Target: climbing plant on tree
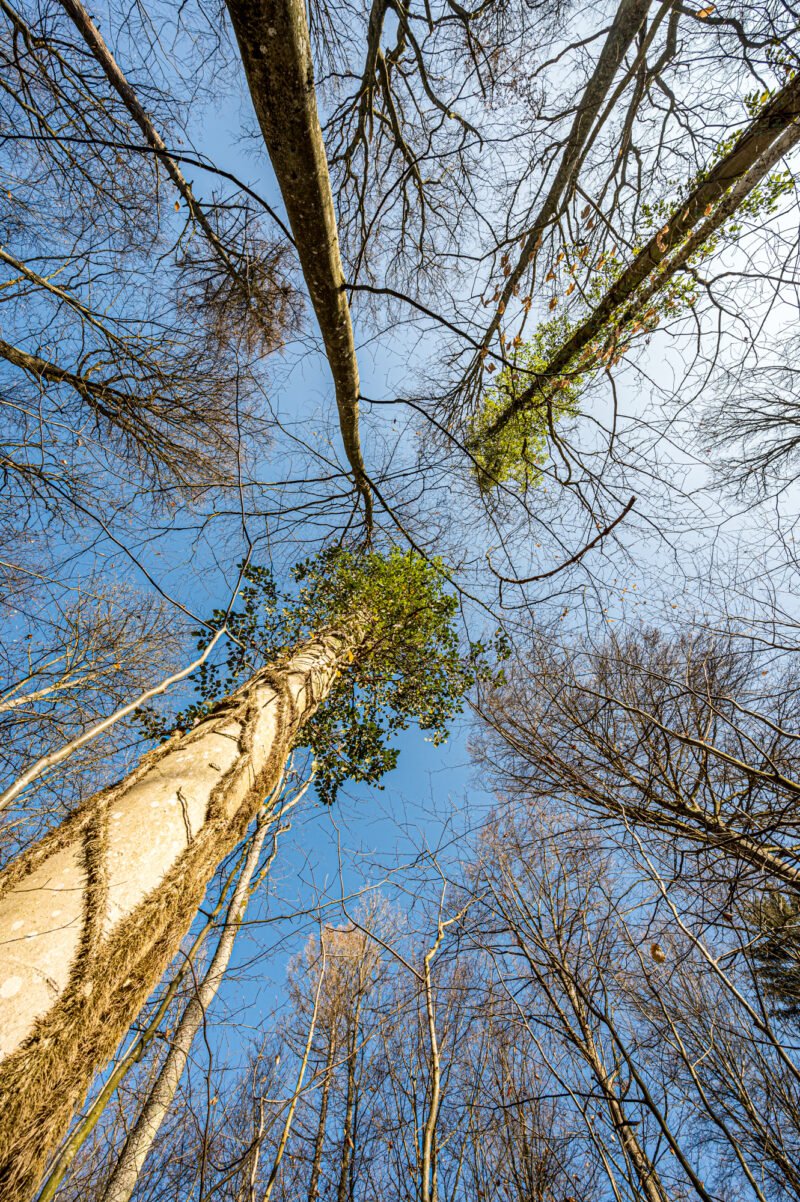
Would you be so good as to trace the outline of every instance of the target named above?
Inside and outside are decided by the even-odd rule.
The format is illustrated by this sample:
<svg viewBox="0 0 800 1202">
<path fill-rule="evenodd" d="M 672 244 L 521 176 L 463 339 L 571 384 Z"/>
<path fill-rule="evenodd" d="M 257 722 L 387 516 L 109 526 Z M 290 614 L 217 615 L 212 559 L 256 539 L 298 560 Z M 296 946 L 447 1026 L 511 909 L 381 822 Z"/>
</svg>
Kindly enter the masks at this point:
<svg viewBox="0 0 800 1202">
<path fill-rule="evenodd" d="M 540 326 L 531 343 L 525 373 L 504 369 L 499 388 L 486 391 L 470 431 L 470 449 L 493 467 L 496 482 L 520 476 L 519 456 L 531 424 L 555 439 L 554 422 L 562 415 L 564 394 L 573 406 L 580 389 L 602 369 L 617 362 L 628 350 L 636 335 L 649 335 L 663 317 L 695 304 L 697 287 L 696 268 L 724 243 L 738 240 L 744 216 L 760 220 L 776 211 L 780 198 L 793 188 L 793 175 L 776 167 L 800 142 L 800 128 L 796 119 L 800 77 L 790 70 L 782 88 L 744 98 L 750 119 L 747 127 L 722 139 L 706 168 L 688 181 L 679 198 L 645 207 L 640 235 L 627 264 L 612 250 L 593 255 L 588 240 L 580 247 L 562 247 L 546 280 L 554 285 L 548 308 L 551 314 L 580 287 L 575 297 L 582 310 L 576 320 L 564 312 Z M 590 203 L 580 215 L 584 221 L 593 211 Z M 523 310 L 530 311 L 530 298 L 525 298 Z M 501 335 L 501 346 L 505 351 L 508 339 Z M 519 333 L 511 345 L 523 344 Z"/>
<path fill-rule="evenodd" d="M 266 570 L 249 568 L 240 611 L 228 622 L 237 641 L 226 662 L 205 672 L 198 700 L 180 716 L 180 725 L 120 783 L 94 796 L 68 820 L 10 864 L 0 878 L 0 972 L 8 984 L 0 999 L 0 1179 L 4 1199 L 25 1199 L 97 1071 L 103 1067 L 177 951 L 219 863 L 241 840 L 273 789 L 292 746 L 309 745 L 317 761 L 321 795 L 330 802 L 343 779 L 375 780 L 396 761 L 397 751 L 386 745 L 387 736 L 415 720 L 440 740 L 476 668 L 460 656 L 453 622 L 456 604 L 437 565 L 393 549 L 387 555 L 326 552 L 296 569 L 294 595 L 281 598 Z M 33 930 L 57 890 L 60 922 L 46 939 L 20 939 L 16 932 Z M 144 715 L 151 735 L 167 734 L 154 715 Z"/>
<path fill-rule="evenodd" d="M 293 586 L 280 591 L 269 568 L 245 565 L 239 606 L 227 615 L 215 609 L 207 627 L 197 632 L 198 648 L 203 651 L 224 621 L 234 638 L 228 642 L 224 660 L 203 663 L 195 681 L 195 699 L 172 717 L 147 708 L 138 715 L 148 736 L 165 739 L 176 729 L 188 729 L 207 715 L 225 697 L 265 665 L 325 627 L 337 625 L 345 614 L 364 625 L 361 648 L 348 653 L 325 700 L 298 734 L 298 742 L 313 752 L 318 795 L 329 805 L 346 779 L 374 784 L 397 763 L 398 749 L 389 745 L 389 737 L 415 722 L 437 746 L 446 737 L 448 721 L 460 710 L 462 696 L 478 671 L 486 672 L 482 646 L 473 643 L 465 657 L 460 654 L 454 622 L 458 599 L 446 591 L 440 565 L 394 547 L 386 556 L 335 549 L 307 559 L 292 569 Z"/>
<path fill-rule="evenodd" d="M 540 325 L 529 342 L 517 336 L 510 351 L 508 363 L 500 372 L 494 385 L 487 389 L 470 431 L 476 477 L 482 492 L 488 492 L 497 485 L 512 481 L 525 491 L 540 484 L 550 441 L 557 437 L 556 425 L 564 419 L 577 414 L 582 377 L 562 379 L 546 391 L 540 403 L 524 409 L 494 437 L 484 437 L 507 407 L 509 401 L 522 393 L 546 367 L 551 356 L 569 333 L 570 326 L 565 314 L 560 314 Z"/>
</svg>

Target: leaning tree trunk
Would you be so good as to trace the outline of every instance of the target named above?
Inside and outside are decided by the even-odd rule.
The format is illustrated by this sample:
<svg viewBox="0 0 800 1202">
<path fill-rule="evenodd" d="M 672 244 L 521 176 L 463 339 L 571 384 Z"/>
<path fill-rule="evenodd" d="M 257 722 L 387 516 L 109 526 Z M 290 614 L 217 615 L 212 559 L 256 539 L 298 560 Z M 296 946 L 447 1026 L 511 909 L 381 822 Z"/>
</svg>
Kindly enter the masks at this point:
<svg viewBox="0 0 800 1202">
<path fill-rule="evenodd" d="M 319 1116 L 313 1154 L 311 1174 L 308 1193 L 308 1202 L 315 1202 L 318 1197 L 326 1130 L 327 1117 L 333 1068 L 336 1052 L 335 1023 L 329 1031 L 329 1040 L 320 1105 Z"/>
<path fill-rule="evenodd" d="M 242 917 L 249 897 L 251 881 L 256 871 L 268 824 L 263 822 L 252 841 L 228 910 L 223 930 L 204 978 L 182 1013 L 170 1042 L 169 1052 L 159 1070 L 157 1078 L 135 1123 L 128 1133 L 122 1152 L 102 1195 L 102 1202 L 128 1202 L 135 1188 L 143 1166 L 173 1101 L 186 1066 L 195 1036 L 205 1020 L 208 1009 L 214 1000 L 226 973 Z"/>
<path fill-rule="evenodd" d="M 320 328 L 334 382 L 340 427 L 345 451 L 364 504 L 367 524 L 372 522 L 372 497 L 361 450 L 359 428 L 359 375 L 351 314 L 346 292 L 329 171 L 317 107 L 309 31 L 304 0 L 226 0 L 238 43 L 252 100 L 288 216 L 302 270 Z"/>
<path fill-rule="evenodd" d="M 356 628 L 329 630 L 260 672 L 191 731 L 177 735 L 145 757 L 127 778 L 98 794 L 0 874 L 0 1196 L 6 1202 L 27 1202 L 47 1161 L 86 1094 L 95 1073 L 105 1065 L 180 946 L 218 864 L 242 838 L 252 818 L 276 784 L 297 733 L 328 693 L 343 661 L 352 657 L 362 633 Z"/>
</svg>

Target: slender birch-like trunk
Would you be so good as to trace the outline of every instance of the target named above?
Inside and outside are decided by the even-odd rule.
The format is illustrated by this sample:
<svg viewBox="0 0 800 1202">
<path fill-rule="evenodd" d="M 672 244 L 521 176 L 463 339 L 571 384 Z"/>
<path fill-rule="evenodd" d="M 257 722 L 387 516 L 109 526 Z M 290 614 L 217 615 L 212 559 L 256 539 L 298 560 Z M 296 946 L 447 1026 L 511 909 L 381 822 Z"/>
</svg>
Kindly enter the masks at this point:
<svg viewBox="0 0 800 1202">
<path fill-rule="evenodd" d="M 341 664 L 356 651 L 363 634 L 356 622 L 345 629 L 327 631 L 256 675 L 192 730 L 176 736 L 144 757 L 136 769 L 116 785 L 102 791 L 0 874 L 0 1195 L 5 1202 L 28 1202 L 46 1163 L 85 1096 L 95 1073 L 103 1068 L 180 946 L 219 862 L 238 844 L 265 798 L 273 791 L 297 733 L 329 692 Z"/>
<path fill-rule="evenodd" d="M 224 926 L 207 971 L 198 989 L 183 1011 L 172 1039 L 170 1049 L 158 1074 L 157 1079 L 135 1124 L 127 1136 L 122 1152 L 104 1192 L 102 1202 L 129 1202 L 148 1154 L 174 1098 L 186 1065 L 193 1042 L 217 993 L 226 973 L 242 917 L 251 893 L 251 884 L 268 830 L 268 820 L 264 817 L 252 840 L 228 909 Z"/>
<path fill-rule="evenodd" d="M 360 993 L 357 1001 L 351 1029 L 348 1038 L 348 1061 L 345 1112 L 340 1157 L 340 1170 L 337 1194 L 337 1202 L 347 1202 L 349 1182 L 354 1149 L 354 1119 L 356 1088 L 358 1037 L 362 996 Z"/>
<path fill-rule="evenodd" d="M 421 1167 L 422 1202 L 437 1202 L 438 1194 L 437 1182 L 438 1174 L 436 1135 L 439 1112 L 442 1102 L 442 1084 L 440 1047 L 436 1024 L 436 1010 L 432 974 L 432 963 L 440 948 L 446 932 L 449 927 L 459 922 L 469 906 L 445 921 L 439 916 L 436 938 L 424 957 L 422 974 L 418 974 L 424 993 L 428 1034 L 430 1085 L 430 1102 L 423 1129 Z M 443 891 L 441 905 L 445 901 Z"/>
<path fill-rule="evenodd" d="M 333 1069 L 336 1051 L 335 1029 L 331 1028 L 329 1040 L 321 1099 L 318 1125 L 316 1134 L 308 1196 L 308 1202 L 315 1202 L 318 1197 L 325 1138 L 328 1108 Z"/>
<path fill-rule="evenodd" d="M 430 1088 L 430 1103 L 423 1130 L 421 1174 L 422 1198 L 423 1202 L 436 1202 L 435 1168 L 436 1169 L 434 1152 L 436 1128 L 441 1100 L 441 1063 L 436 1025 L 435 1004 L 432 981 L 431 964 L 443 938 L 443 928 L 441 924 L 436 941 L 426 954 L 424 961 L 424 990 L 429 1043 Z"/>
<path fill-rule="evenodd" d="M 305 1045 L 299 1068 L 295 1087 L 275 1154 L 263 1197 L 262 1202 L 270 1202 L 290 1136 L 294 1118 L 299 1100 L 301 1096 L 306 1072 L 311 1055 L 318 1017 L 323 984 L 326 970 L 326 963 L 323 950 L 323 958 Z"/>
<path fill-rule="evenodd" d="M 578 103 L 570 131 L 555 175 L 537 215 L 530 226 L 516 264 L 503 284 L 497 307 L 481 342 L 481 349 L 489 349 L 500 327 L 503 313 L 510 303 L 525 274 L 535 257 L 545 232 L 557 219 L 574 180 L 590 136 L 603 106 L 608 100 L 612 85 L 627 54 L 639 35 L 651 6 L 651 0 L 621 0 L 609 28 L 595 68 Z M 651 25 L 652 36 L 658 27 L 659 17 Z"/>
</svg>

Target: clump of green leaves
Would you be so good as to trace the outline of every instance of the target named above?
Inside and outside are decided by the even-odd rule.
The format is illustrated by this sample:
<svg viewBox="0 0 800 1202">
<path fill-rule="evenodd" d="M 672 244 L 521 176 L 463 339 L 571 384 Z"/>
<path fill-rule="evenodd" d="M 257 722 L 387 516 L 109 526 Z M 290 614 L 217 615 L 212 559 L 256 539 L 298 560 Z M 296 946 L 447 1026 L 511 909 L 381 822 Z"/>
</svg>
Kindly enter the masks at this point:
<svg viewBox="0 0 800 1202">
<path fill-rule="evenodd" d="M 484 393 L 479 412 L 471 425 L 469 438 L 476 464 L 476 473 L 480 489 L 487 492 L 499 484 L 511 481 L 524 490 L 540 485 L 555 425 L 566 417 L 578 413 L 578 399 L 585 379 L 583 374 L 548 382 L 542 389 L 541 402 L 520 411 L 489 439 L 486 434 L 500 414 L 544 372 L 550 359 L 558 347 L 568 337 L 570 326 L 564 314 L 553 319 L 540 325 L 531 341 L 523 343 L 514 349 L 512 361 L 500 371 L 495 384 Z"/>
<path fill-rule="evenodd" d="M 271 571 L 264 566 L 239 564 L 243 577 L 237 595 L 237 604 L 229 611 L 215 608 L 209 616 L 207 625 L 193 633 L 198 651 L 205 651 L 221 627 L 226 625 L 231 637 L 223 641 L 221 655 L 202 664 L 193 678 L 195 697 L 185 708 L 171 715 L 149 706 L 139 708 L 136 716 L 144 737 L 163 741 L 176 731 L 184 731 L 195 725 L 212 711 L 217 703 L 277 655 L 280 647 L 279 594 Z"/>
<path fill-rule="evenodd" d="M 324 625 L 335 625 L 348 615 L 358 615 L 367 623 L 367 636 L 353 660 L 340 674 L 329 697 L 302 734 L 317 762 L 317 789 L 323 801 L 332 802 L 340 785 L 347 779 L 374 783 L 397 762 L 398 750 L 388 743 L 392 735 L 415 722 L 436 746 L 446 739 L 448 722 L 462 708 L 462 698 L 475 673 L 474 663 L 460 655 L 455 625 L 457 598 L 446 590 L 441 564 L 395 548 L 386 555 L 332 551 L 298 566 L 295 574 L 302 587 L 291 615 L 295 639 Z"/>
<path fill-rule="evenodd" d="M 309 748 L 315 761 L 317 793 L 329 805 L 346 779 L 374 784 L 397 763 L 398 749 L 390 744 L 391 737 L 414 722 L 436 746 L 446 738 L 449 721 L 462 709 L 464 694 L 478 673 L 486 675 L 486 646 L 476 643 L 462 656 L 455 625 L 457 598 L 446 590 L 442 564 L 393 547 L 386 555 L 338 549 L 324 552 L 295 566 L 292 587 L 281 593 L 267 569 L 247 566 L 238 606 L 227 619 L 240 644 L 230 644 L 224 660 L 207 666 L 197 675 L 195 701 L 170 720 L 147 710 L 139 718 L 149 736 L 166 738 L 175 729 L 186 729 L 207 714 L 219 701 L 258 670 L 326 628 L 357 626 L 361 634 L 351 660 L 344 664 L 325 702 L 300 733 L 298 743 Z M 223 611 L 216 610 L 209 624 L 217 630 L 226 617 Z M 207 646 L 213 633 L 198 632 L 199 647 Z M 498 643 L 495 654 L 507 654 Z"/>
</svg>

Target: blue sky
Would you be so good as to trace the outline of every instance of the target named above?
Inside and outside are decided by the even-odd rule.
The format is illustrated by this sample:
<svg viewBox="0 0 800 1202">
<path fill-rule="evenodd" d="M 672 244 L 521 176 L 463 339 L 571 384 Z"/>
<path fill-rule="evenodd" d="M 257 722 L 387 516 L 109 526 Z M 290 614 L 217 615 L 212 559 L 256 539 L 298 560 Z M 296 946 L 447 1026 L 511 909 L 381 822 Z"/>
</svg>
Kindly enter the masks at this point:
<svg viewBox="0 0 800 1202">
<path fill-rule="evenodd" d="M 398 767 L 384 779 L 382 790 L 362 786 L 345 788 L 333 809 L 322 808 L 310 794 L 292 818 L 292 830 L 284 837 L 265 899 L 255 905 L 255 916 L 271 920 L 308 906 L 313 899 L 325 901 L 328 921 L 342 921 L 335 900 L 368 886 L 392 890 L 392 870 L 414 859 L 422 849 L 445 845 L 447 855 L 457 857 L 468 848 L 467 830 L 483 821 L 493 801 L 469 760 L 467 718 L 457 723 L 446 746 L 434 749 L 417 730 L 404 732 Z M 682 621 L 692 609 L 713 611 L 715 599 L 688 592 L 659 540 L 644 535 L 632 550 L 632 564 L 604 569 L 601 559 L 591 562 L 597 579 L 604 580 L 605 597 L 596 601 L 597 635 L 626 619 Z M 231 1005 L 249 1026 L 280 1000 L 285 963 L 315 927 L 313 915 L 294 921 L 288 917 L 251 931 L 239 941 L 231 976 L 216 1004 L 220 1018 Z M 211 540 L 194 544 L 192 534 L 170 538 L 163 549 L 155 545 L 150 562 L 160 581 L 200 615 L 227 600 L 232 568 L 245 550 L 226 540 L 224 561 L 213 558 Z M 197 149 L 253 186 L 280 212 L 282 204 L 265 155 L 241 140 L 242 122 L 254 124 L 248 98 L 231 93 L 195 112 Z M 336 442 L 332 389 L 326 359 L 308 342 L 275 359 L 270 399 L 283 417 Z M 416 360 L 410 341 L 396 330 L 387 338 L 369 338 L 359 353 L 364 393 L 378 397 L 397 395 L 408 378 L 408 363 Z M 668 452 L 690 475 L 691 492 L 704 485 L 707 469 L 693 463 L 678 444 Z M 662 383 L 669 379 L 670 361 L 661 337 L 654 342 L 648 365 Z M 284 446 L 264 455 L 263 476 L 286 474 Z M 647 389 L 622 386 L 623 403 L 633 412 L 646 409 Z M 213 178 L 194 168 L 186 171 L 198 195 L 213 184 Z M 257 971 L 248 968 L 244 984 L 240 972 L 260 947 L 274 949 L 259 960 Z M 698 575 L 707 552 L 701 529 L 695 535 Z M 565 622 L 579 628 L 587 616 L 578 603 Z M 393 418 L 365 410 L 365 428 Z M 317 337 L 312 313 L 305 313 L 310 342 Z M 267 546 L 263 543 L 255 558 L 264 563 Z M 368 464 L 370 439 L 365 437 Z M 253 534 L 263 533 L 253 522 Z"/>
</svg>

